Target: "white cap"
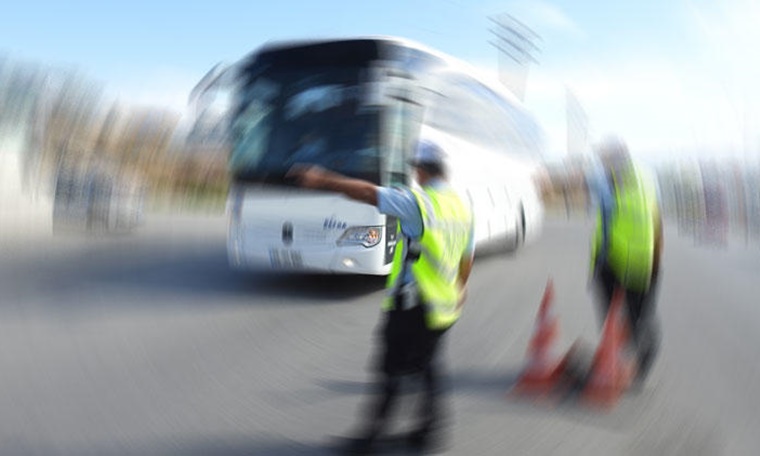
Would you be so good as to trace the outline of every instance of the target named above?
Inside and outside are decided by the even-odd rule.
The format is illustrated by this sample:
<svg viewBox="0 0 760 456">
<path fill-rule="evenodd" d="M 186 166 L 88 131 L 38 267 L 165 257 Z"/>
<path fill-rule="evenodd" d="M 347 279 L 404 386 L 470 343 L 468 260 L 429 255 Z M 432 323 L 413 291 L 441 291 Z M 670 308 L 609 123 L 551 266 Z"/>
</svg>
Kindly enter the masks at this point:
<svg viewBox="0 0 760 456">
<path fill-rule="evenodd" d="M 423 164 L 436 164 L 443 165 L 445 161 L 445 155 L 446 155 L 441 147 L 429 140 L 421 140 L 418 144 L 413 159 L 409 161 L 411 165 L 416 166 Z"/>
</svg>

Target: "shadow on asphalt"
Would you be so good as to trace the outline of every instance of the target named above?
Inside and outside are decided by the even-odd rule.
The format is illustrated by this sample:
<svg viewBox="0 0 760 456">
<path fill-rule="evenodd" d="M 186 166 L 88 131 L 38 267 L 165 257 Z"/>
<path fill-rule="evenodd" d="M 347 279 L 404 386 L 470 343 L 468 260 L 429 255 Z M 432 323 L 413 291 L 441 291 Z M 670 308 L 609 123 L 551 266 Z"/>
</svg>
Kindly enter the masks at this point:
<svg viewBox="0 0 760 456">
<path fill-rule="evenodd" d="M 448 375 L 447 380 L 450 389 L 453 393 L 469 395 L 474 394 L 491 396 L 500 392 L 505 392 L 513 385 L 517 378 L 517 372 L 483 373 L 464 371 L 457 371 Z M 370 380 L 365 382 L 331 379 L 318 381 L 317 385 L 327 391 L 339 394 L 345 394 L 358 395 L 377 390 L 377 385 Z M 420 391 L 421 385 L 418 379 L 411 377 L 405 381 L 405 392 L 415 393 Z"/>
<path fill-rule="evenodd" d="M 545 417 L 558 418 L 570 422 L 581 423 L 592 427 L 617 431 L 623 431 L 631 427 L 644 411 L 647 403 L 652 400 L 656 391 L 650 390 L 644 393 L 629 392 L 624 395 L 617 406 L 609 410 L 597 408 L 585 404 L 579 400 L 578 391 L 572 391 L 567 394 L 541 398 L 521 395 L 511 391 L 520 375 L 520 370 L 504 370 L 483 372 L 461 371 L 453 372 L 449 377 L 450 393 L 457 397 L 467 397 L 468 401 L 473 401 L 478 413 L 487 416 L 515 415 L 538 418 Z M 323 380 L 315 382 L 322 400 L 326 400 L 324 390 L 338 395 L 354 395 L 361 402 L 379 389 L 372 381 Z M 418 394 L 421 390 L 420 381 L 410 381 L 405 385 L 404 394 Z M 317 391 L 311 390 L 316 395 Z"/>
<path fill-rule="evenodd" d="M 375 293 L 385 288 L 385 277 L 310 273 L 280 273 L 269 271 L 235 271 L 229 267 L 224 237 L 188 238 L 178 235 L 173 238 L 135 237 L 131 236 L 64 239 L 58 243 L 65 247 L 52 252 L 41 250 L 36 254 L 10 263 L 0 283 L 13 288 L 13 300 L 23 303 L 26 299 L 25 290 L 30 290 L 31 299 L 67 306 L 67 311 L 85 308 L 93 303 L 99 306 L 165 307 L 217 300 L 226 304 L 257 305 L 277 301 L 278 305 L 348 301 Z M 522 246 L 515 252 L 506 251 L 505 240 L 477 249 L 476 264 L 516 260 L 527 246 Z M 98 298 L 89 298 L 90 293 Z"/>
<path fill-rule="evenodd" d="M 233 300 L 244 305 L 265 304 L 271 298 L 282 304 L 293 298 L 309 302 L 331 302 L 350 300 L 384 289 L 385 277 L 327 274 L 309 274 L 235 271 L 229 268 L 224 245 L 213 245 L 194 246 L 186 251 L 158 246 L 102 246 L 31 261 L 17 262 L 7 279 L 9 283 L 24 283 L 19 289 L 32 288 L 35 299 L 49 295 L 52 302 L 74 308 L 81 301 L 83 294 L 94 293 L 107 304 L 111 303 L 110 295 L 122 301 L 134 302 L 134 307 L 205 301 L 238 297 L 243 299 Z M 140 300 L 132 299 L 134 295 L 140 296 Z"/>
<path fill-rule="evenodd" d="M 201 437 L 192 439 L 171 439 L 142 442 L 138 439 L 122 444 L 85 446 L 78 448 L 55 448 L 41 449 L 39 445 L 30 443 L 26 444 L 18 441 L 0 445 L 0 450 L 5 454 L 11 454 L 19 456 L 32 455 L 47 455 L 68 454 L 80 456 L 215 456 L 290 455 L 319 456 L 336 454 L 332 451 L 330 439 L 325 437 L 324 442 L 317 442 L 313 444 L 300 443 L 283 437 L 247 437 L 209 436 L 206 440 Z"/>
</svg>

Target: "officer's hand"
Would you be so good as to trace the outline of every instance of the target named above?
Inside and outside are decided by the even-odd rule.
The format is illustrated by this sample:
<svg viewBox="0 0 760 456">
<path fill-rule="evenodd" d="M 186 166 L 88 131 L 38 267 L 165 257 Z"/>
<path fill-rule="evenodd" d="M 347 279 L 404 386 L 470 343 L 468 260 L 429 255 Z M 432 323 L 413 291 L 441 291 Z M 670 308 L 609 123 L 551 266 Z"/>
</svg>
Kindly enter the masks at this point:
<svg viewBox="0 0 760 456">
<path fill-rule="evenodd" d="M 467 298 L 467 287 L 465 286 L 466 287 L 462 287 L 459 293 L 459 298 L 456 309 L 458 312 L 462 308 Z"/>
<path fill-rule="evenodd" d="M 286 174 L 286 178 L 291 178 L 295 180 L 298 185 L 308 188 L 318 189 L 323 185 L 327 173 L 324 169 L 316 165 L 300 164 L 294 164 Z"/>
<path fill-rule="evenodd" d="M 655 263 L 654 267 L 653 268 L 651 276 L 651 281 L 655 283 L 658 279 L 661 272 L 661 268 L 660 268 L 658 263 Z"/>
</svg>

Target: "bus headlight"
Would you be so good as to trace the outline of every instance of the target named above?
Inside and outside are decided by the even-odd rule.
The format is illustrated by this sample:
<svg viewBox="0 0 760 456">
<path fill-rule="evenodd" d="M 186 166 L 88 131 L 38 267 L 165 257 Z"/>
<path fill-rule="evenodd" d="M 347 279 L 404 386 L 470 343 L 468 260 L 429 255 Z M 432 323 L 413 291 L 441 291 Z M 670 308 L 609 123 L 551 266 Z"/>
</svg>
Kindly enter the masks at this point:
<svg viewBox="0 0 760 456">
<path fill-rule="evenodd" d="M 380 242 L 382 235 L 382 227 L 376 226 L 370 226 L 368 227 L 351 227 L 346 230 L 337 241 L 337 246 L 354 245 L 361 245 L 367 248 L 373 247 Z"/>
</svg>

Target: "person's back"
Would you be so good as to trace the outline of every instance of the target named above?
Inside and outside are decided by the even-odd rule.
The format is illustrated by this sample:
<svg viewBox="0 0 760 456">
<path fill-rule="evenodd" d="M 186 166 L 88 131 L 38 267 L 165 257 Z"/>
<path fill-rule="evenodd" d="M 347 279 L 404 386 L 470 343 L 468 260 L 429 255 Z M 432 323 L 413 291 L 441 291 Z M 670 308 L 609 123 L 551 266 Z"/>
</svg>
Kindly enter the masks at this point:
<svg viewBox="0 0 760 456">
<path fill-rule="evenodd" d="M 649 180 L 642 171 L 633 166 L 631 166 L 618 176 L 613 176 L 614 207 L 610 215 L 607 245 L 607 261 L 621 284 L 627 290 L 643 291 L 649 288 L 654 264 L 655 224 L 657 207 L 656 194 Z"/>
<path fill-rule="evenodd" d="M 655 314 L 655 299 L 658 283 L 660 255 L 662 246 L 662 226 L 655 187 L 652 179 L 640 168 L 634 165 L 625 143 L 619 140 L 607 140 L 598 150 L 600 159 L 605 169 L 606 181 L 606 193 L 601 193 L 597 225 L 592 246 L 592 279 L 597 284 L 600 294 L 599 304 L 603 317 L 607 315 L 614 290 L 619 288 L 626 292 L 626 303 L 633 339 L 637 348 L 639 364 L 639 381 L 647 375 L 659 346 L 659 332 Z"/>
</svg>

